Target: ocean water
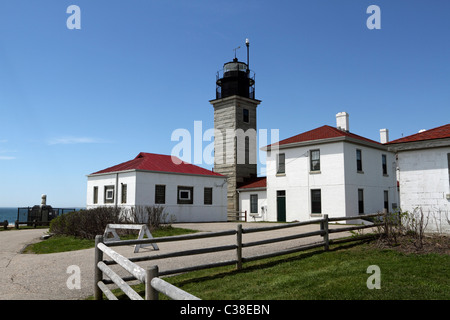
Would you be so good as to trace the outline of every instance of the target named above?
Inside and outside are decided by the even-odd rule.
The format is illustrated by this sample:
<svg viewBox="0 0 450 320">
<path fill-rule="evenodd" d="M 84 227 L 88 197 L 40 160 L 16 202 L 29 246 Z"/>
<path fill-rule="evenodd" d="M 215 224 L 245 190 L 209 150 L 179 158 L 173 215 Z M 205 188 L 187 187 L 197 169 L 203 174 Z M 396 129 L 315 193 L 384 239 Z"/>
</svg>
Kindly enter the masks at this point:
<svg viewBox="0 0 450 320">
<path fill-rule="evenodd" d="M 0 223 L 2 223 L 6 220 L 7 220 L 9 225 L 14 225 L 14 223 L 17 218 L 18 208 L 16 207 L 0 207 Z"/>
<path fill-rule="evenodd" d="M 18 215 L 18 208 L 16 207 L 0 207 L 0 224 L 1 224 L 6 220 L 7 220 L 9 225 L 14 225 Z M 27 219 L 27 210 L 25 209 L 21 209 L 20 214 L 21 214 L 20 219 L 20 221 L 26 221 Z M 80 208 L 75 207 L 70 209 L 74 209 L 77 211 L 86 208 Z M 61 210 L 60 213 L 62 212 Z M 64 211 L 67 212 L 69 211 Z"/>
</svg>

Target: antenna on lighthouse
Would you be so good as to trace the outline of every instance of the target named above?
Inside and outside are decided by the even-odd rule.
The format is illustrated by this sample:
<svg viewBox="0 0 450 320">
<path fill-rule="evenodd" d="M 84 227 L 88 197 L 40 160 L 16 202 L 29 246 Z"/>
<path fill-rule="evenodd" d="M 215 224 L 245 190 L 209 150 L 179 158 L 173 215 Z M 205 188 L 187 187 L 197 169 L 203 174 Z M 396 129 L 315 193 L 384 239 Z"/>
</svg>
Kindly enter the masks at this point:
<svg viewBox="0 0 450 320">
<path fill-rule="evenodd" d="M 247 55 L 247 68 L 248 72 L 250 70 L 249 65 L 249 40 L 247 37 L 246 39 Z"/>
<path fill-rule="evenodd" d="M 241 48 L 240 47 L 239 45 L 238 47 L 233 49 L 234 51 L 235 58 L 234 56 L 235 60 L 236 58 L 236 51 Z"/>
</svg>

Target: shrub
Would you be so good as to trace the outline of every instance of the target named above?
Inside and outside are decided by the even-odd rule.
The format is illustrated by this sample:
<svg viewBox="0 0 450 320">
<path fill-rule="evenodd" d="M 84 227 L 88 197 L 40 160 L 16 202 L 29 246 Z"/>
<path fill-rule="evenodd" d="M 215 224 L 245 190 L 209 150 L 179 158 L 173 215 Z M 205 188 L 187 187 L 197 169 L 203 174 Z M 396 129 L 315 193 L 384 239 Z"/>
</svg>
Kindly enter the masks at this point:
<svg viewBox="0 0 450 320">
<path fill-rule="evenodd" d="M 147 224 L 150 230 L 154 230 L 160 228 L 162 224 L 166 224 L 168 215 L 164 210 L 164 206 L 138 206 L 135 208 L 127 209 L 112 207 L 100 207 L 84 210 L 67 213 L 57 217 L 51 221 L 49 231 L 54 234 L 59 235 L 73 236 L 79 238 L 90 239 L 94 239 L 96 235 L 100 235 L 104 233 L 105 229 L 108 224 Z M 120 230 L 122 234 L 129 234 L 131 231 Z"/>
<path fill-rule="evenodd" d="M 161 228 L 162 225 L 166 224 L 170 225 L 173 221 L 172 220 L 168 221 L 167 220 L 169 216 L 168 212 L 164 212 L 164 207 L 159 205 L 153 206 L 140 206 L 132 207 L 129 211 L 127 215 L 132 223 L 141 224 L 146 224 L 151 231 L 157 229 Z"/>
<path fill-rule="evenodd" d="M 114 223 L 122 223 L 120 209 L 113 207 L 99 207 L 93 209 L 83 210 L 72 212 L 59 216 L 51 221 L 49 231 L 54 234 L 71 236 L 88 239 L 94 239 L 96 235 L 103 234 L 107 224 Z"/>
<path fill-rule="evenodd" d="M 401 211 L 385 214 L 385 223 L 379 228 L 379 232 L 382 237 L 381 240 L 386 240 L 391 245 L 399 245 L 399 239 L 402 237 L 407 236 L 412 238 L 416 247 L 420 249 L 423 245 L 424 234 L 428 223 L 428 217 L 425 217 L 421 208 L 417 208 L 411 213 L 407 211 L 403 212 Z"/>
</svg>

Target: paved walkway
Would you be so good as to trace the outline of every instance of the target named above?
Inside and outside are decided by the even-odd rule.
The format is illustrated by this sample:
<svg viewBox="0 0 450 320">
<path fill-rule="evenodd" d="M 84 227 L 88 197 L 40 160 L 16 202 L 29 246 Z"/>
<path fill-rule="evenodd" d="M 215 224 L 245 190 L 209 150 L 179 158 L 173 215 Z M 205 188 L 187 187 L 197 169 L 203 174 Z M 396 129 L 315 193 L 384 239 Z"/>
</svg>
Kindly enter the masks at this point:
<svg viewBox="0 0 450 320">
<path fill-rule="evenodd" d="M 39 238 L 46 233 L 48 229 L 31 229 L 27 230 L 13 230 L 5 232 L 0 232 L 0 300 L 66 300 L 83 299 L 93 294 L 94 256 L 94 249 L 48 254 L 21 254 L 22 249 L 27 245 L 40 240 Z M 141 249 L 136 255 L 132 246 L 115 247 L 116 251 L 127 257 L 142 255 L 160 254 L 169 252 L 236 243 L 236 236 L 226 236 L 220 237 L 176 242 L 158 243 L 160 251 L 155 251 L 150 247 Z M 235 259 L 235 251 L 225 251 L 225 252 L 143 262 L 138 264 L 143 267 L 154 264 L 158 265 L 161 271 L 206 263 Z M 243 249 L 243 256 L 250 255 L 297 246 L 315 241 L 321 241 L 321 237 L 314 237 Z M 318 225 L 311 225 L 302 227 L 284 229 L 268 232 L 249 233 L 243 235 L 243 242 L 253 241 L 295 233 L 300 233 L 318 230 Z M 228 223 L 192 223 L 176 224 L 177 227 L 194 229 L 205 232 L 227 230 L 236 230 L 236 223 L 226 222 Z M 81 289 L 68 289 L 67 281 L 71 275 L 68 271 L 68 266 L 79 266 L 81 273 Z M 243 223 L 243 228 L 257 227 L 275 225 L 271 223 Z M 339 237 L 346 236 L 340 232 Z"/>
</svg>

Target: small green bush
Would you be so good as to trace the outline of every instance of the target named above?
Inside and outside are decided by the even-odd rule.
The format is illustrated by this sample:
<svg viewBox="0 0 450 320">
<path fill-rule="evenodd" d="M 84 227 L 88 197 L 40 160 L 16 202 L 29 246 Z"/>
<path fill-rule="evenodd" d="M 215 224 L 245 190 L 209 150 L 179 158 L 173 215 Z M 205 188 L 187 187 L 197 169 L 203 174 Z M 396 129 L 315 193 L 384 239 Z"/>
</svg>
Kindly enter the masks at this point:
<svg viewBox="0 0 450 320">
<path fill-rule="evenodd" d="M 107 224 L 116 223 L 124 223 L 123 219 L 121 219 L 121 212 L 119 208 L 111 207 L 100 207 L 92 209 L 83 210 L 72 212 L 59 216 L 51 221 L 49 231 L 54 234 L 59 235 L 73 236 L 78 238 L 89 239 L 94 239 L 96 235 L 103 234 Z"/>
</svg>

